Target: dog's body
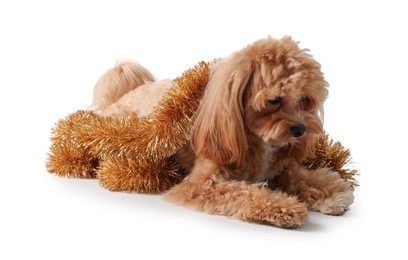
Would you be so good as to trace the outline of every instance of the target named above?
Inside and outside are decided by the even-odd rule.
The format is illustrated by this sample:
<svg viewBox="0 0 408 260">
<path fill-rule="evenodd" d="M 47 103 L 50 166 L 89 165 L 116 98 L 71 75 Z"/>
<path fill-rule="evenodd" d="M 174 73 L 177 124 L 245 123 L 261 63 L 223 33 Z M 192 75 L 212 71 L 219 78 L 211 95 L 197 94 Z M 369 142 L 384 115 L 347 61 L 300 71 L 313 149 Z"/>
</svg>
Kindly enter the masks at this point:
<svg viewBox="0 0 408 260">
<path fill-rule="evenodd" d="M 301 163 L 313 150 L 316 141 L 323 131 L 322 121 L 323 103 L 327 96 L 327 85 L 320 70 L 320 65 L 289 37 L 285 37 L 280 40 L 269 38 L 260 40 L 238 52 L 215 63 L 201 104 L 193 121 L 190 143 L 174 155 L 179 164 L 183 166 L 189 174 L 182 183 L 178 184 L 165 194 L 167 200 L 214 214 L 221 214 L 249 221 L 269 223 L 280 227 L 296 227 L 307 221 L 307 210 L 315 210 L 327 214 L 342 215 L 353 201 L 353 193 L 349 183 L 343 180 L 338 174 L 329 169 L 309 170 L 304 168 Z M 94 108 L 105 116 L 127 116 L 133 114 L 143 117 L 153 111 L 155 105 L 172 85 L 172 81 L 156 81 L 148 71 L 139 65 L 130 61 L 122 61 L 99 80 L 94 91 Z"/>
</svg>

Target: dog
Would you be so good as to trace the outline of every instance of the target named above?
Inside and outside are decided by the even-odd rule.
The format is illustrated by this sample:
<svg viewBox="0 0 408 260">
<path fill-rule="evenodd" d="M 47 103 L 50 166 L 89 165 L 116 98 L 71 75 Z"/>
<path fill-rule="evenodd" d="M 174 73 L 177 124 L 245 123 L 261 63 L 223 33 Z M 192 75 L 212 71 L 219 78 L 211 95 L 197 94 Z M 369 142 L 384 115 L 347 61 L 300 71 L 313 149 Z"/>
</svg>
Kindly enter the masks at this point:
<svg viewBox="0 0 408 260">
<path fill-rule="evenodd" d="M 308 209 L 331 215 L 342 215 L 348 210 L 354 198 L 350 183 L 341 178 L 339 174 L 327 168 L 313 170 L 304 168 L 301 163 L 314 151 L 315 143 L 323 133 L 323 105 L 328 95 L 328 84 L 325 80 L 319 63 L 314 60 L 307 49 L 301 49 L 291 37 L 286 36 L 280 39 L 269 37 L 257 41 L 225 58 L 214 61 L 209 81 L 200 105 L 193 119 L 190 142 L 175 154 L 176 161 L 185 168 L 188 174 L 183 181 L 164 194 L 167 201 L 212 214 L 224 215 L 246 221 L 271 224 L 278 227 L 295 228 L 306 222 L 308 218 Z M 130 60 L 120 60 L 115 67 L 105 73 L 96 84 L 94 91 L 93 109 L 102 115 L 120 117 L 134 115 L 141 117 L 148 115 L 159 101 L 173 85 L 172 80 L 156 80 L 151 73 L 140 65 Z"/>
</svg>

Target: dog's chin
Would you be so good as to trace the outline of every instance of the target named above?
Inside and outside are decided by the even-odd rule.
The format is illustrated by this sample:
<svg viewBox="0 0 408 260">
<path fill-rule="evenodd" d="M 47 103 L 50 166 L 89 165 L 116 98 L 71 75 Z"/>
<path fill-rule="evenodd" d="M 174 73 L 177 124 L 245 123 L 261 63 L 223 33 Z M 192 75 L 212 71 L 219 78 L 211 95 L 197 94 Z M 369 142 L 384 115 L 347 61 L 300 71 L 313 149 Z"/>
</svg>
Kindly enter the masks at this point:
<svg viewBox="0 0 408 260">
<path fill-rule="evenodd" d="M 315 149 L 315 145 L 319 135 L 315 133 L 312 134 L 306 133 L 300 137 L 294 137 L 287 134 L 285 138 L 279 139 L 270 138 L 265 140 L 269 143 L 274 147 L 278 149 L 281 155 L 290 158 L 294 159 L 298 161 L 302 161 L 304 160 L 313 153 Z"/>
<path fill-rule="evenodd" d="M 285 149 L 286 147 L 290 147 L 303 146 L 313 143 L 315 138 L 313 138 L 307 134 L 302 135 L 304 136 L 298 137 L 293 137 L 292 135 L 288 134 L 279 134 L 280 139 L 275 137 L 277 136 L 263 136 L 261 137 L 264 142 L 267 143 L 276 148 L 280 148 Z"/>
<path fill-rule="evenodd" d="M 306 144 L 307 142 L 305 137 L 297 137 L 299 138 L 290 137 L 282 139 L 277 139 L 264 137 L 263 140 L 263 141 L 268 143 L 277 148 L 284 148 L 290 146 L 297 146 Z"/>
</svg>

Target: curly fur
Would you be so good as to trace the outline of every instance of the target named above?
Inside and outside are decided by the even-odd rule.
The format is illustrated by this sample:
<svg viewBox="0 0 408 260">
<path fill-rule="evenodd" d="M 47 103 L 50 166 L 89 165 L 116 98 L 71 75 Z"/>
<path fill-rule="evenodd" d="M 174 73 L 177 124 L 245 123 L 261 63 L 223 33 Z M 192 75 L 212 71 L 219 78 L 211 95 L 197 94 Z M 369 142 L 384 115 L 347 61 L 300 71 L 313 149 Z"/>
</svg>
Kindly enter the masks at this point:
<svg viewBox="0 0 408 260">
<path fill-rule="evenodd" d="M 342 215 L 353 201 L 352 187 L 336 172 L 327 168 L 313 170 L 304 168 L 302 162 L 313 153 L 317 141 L 323 133 L 323 104 L 328 94 L 328 85 L 323 76 L 320 65 L 308 54 L 308 50 L 301 49 L 289 36 L 279 40 L 270 37 L 260 40 L 233 54 L 228 57 L 215 62 L 201 103 L 193 119 L 190 142 L 174 155 L 174 159 L 185 168 L 188 176 L 164 195 L 168 201 L 213 214 L 220 214 L 244 220 L 266 223 L 281 227 L 297 227 L 307 220 L 307 210 L 319 211 L 325 214 Z M 129 63 L 134 81 L 125 76 L 123 86 L 108 76 L 117 77 L 118 65 L 105 75 L 97 84 L 94 99 L 96 110 L 103 114 L 112 116 L 145 115 L 154 109 L 155 103 L 173 86 L 154 81 L 150 73 L 139 65 Z M 105 91 L 108 84 L 115 84 L 113 92 Z M 146 90 L 154 87 L 160 90 L 154 93 Z M 142 100 L 157 100 L 152 103 L 147 104 Z"/>
</svg>

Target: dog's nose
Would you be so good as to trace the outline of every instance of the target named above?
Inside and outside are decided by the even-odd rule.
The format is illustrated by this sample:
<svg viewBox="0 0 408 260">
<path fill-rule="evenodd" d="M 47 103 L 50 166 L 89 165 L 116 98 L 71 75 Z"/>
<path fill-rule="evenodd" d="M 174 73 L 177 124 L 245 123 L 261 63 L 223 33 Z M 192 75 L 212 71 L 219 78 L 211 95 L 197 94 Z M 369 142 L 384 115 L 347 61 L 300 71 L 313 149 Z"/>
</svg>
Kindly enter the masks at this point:
<svg viewBox="0 0 408 260">
<path fill-rule="evenodd" d="M 290 126 L 290 131 L 293 136 L 296 137 L 301 137 L 304 133 L 306 131 L 306 127 L 304 125 L 300 124 L 299 125 L 295 125 L 291 127 Z"/>
</svg>

